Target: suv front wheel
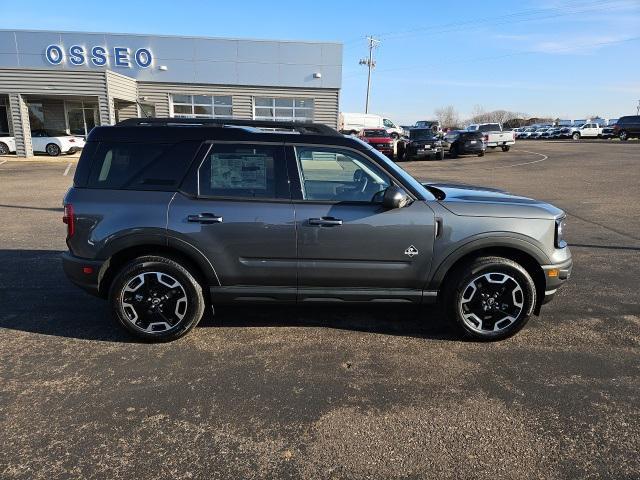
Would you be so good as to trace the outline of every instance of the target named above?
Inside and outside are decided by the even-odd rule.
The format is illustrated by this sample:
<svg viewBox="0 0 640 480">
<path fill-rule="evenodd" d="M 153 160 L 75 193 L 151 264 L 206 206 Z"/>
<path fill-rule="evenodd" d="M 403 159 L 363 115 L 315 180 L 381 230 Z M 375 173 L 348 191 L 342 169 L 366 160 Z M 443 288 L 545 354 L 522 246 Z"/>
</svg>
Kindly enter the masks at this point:
<svg viewBox="0 0 640 480">
<path fill-rule="evenodd" d="M 124 267 L 116 276 L 110 288 L 109 300 L 114 317 L 126 329 L 140 339 L 148 341 L 162 342 L 174 340 L 184 335 L 197 325 L 203 315 L 205 306 L 202 287 L 190 272 L 174 260 L 158 256 L 143 256 L 135 259 Z"/>
<path fill-rule="evenodd" d="M 445 294 L 445 301 L 449 315 L 466 335 L 478 340 L 488 341 L 504 339 L 516 333 L 526 324 L 532 313 L 536 300 L 536 291 L 534 282 L 528 272 L 518 263 L 502 257 L 481 257 L 456 272 Z"/>
</svg>

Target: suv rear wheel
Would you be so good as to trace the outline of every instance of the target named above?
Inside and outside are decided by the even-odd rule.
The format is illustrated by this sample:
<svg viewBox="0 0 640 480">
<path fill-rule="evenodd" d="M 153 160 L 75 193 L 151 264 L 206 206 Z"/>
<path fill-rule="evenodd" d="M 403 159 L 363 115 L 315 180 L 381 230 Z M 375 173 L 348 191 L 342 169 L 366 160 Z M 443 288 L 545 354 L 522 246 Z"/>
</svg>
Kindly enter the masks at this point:
<svg viewBox="0 0 640 480">
<path fill-rule="evenodd" d="M 157 256 L 143 256 L 135 259 L 124 267 L 116 276 L 110 288 L 109 299 L 114 318 L 125 328 L 137 337 L 147 341 L 163 342 L 177 339 L 184 335 L 197 325 L 204 313 L 205 303 L 201 285 L 187 269 L 175 261 L 168 258 Z"/>
<path fill-rule="evenodd" d="M 462 268 L 455 273 L 445 293 L 446 308 L 451 318 L 466 335 L 478 340 L 488 341 L 504 339 L 516 333 L 526 324 L 532 313 L 536 300 L 536 291 L 534 282 L 528 272 L 518 263 L 502 257 L 479 257 L 469 265 Z"/>
<path fill-rule="evenodd" d="M 619 134 L 619 139 L 622 141 L 627 141 L 628 139 L 628 135 L 626 131 L 625 130 L 621 130 Z"/>
</svg>

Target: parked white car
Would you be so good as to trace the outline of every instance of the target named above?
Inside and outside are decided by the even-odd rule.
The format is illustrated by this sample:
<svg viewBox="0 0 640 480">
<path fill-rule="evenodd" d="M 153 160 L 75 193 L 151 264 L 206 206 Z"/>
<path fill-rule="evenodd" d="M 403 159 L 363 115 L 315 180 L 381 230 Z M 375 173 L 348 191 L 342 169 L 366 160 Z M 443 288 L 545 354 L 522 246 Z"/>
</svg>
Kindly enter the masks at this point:
<svg viewBox="0 0 640 480">
<path fill-rule="evenodd" d="M 67 134 L 64 132 L 58 132 L 49 130 L 39 129 L 32 131 L 32 143 L 34 152 L 44 152 L 51 156 L 57 156 L 63 153 L 74 153 L 84 148 L 85 142 L 83 138 Z"/>
<path fill-rule="evenodd" d="M 502 131 L 502 125 L 498 123 L 485 123 L 483 124 L 472 124 L 466 127 L 466 131 L 481 131 L 484 135 L 485 145 L 489 148 L 501 147 L 504 152 L 509 151 L 510 147 L 515 144 L 515 133 L 512 131 Z"/>
<path fill-rule="evenodd" d="M 46 153 L 51 156 L 57 156 L 63 153 L 71 154 L 83 149 L 85 145 L 85 140 L 81 137 L 70 135 L 64 132 L 59 132 L 41 129 L 37 129 L 31 131 L 33 152 Z M 0 137 L 0 155 L 4 155 L 10 153 L 14 153 L 16 150 L 15 137 Z"/>
<path fill-rule="evenodd" d="M 0 137 L 0 155 L 6 155 L 10 153 L 14 153 L 16 150 L 15 140 L 14 137 Z"/>
<path fill-rule="evenodd" d="M 340 113 L 339 120 L 339 129 L 342 133 L 349 134 L 357 134 L 366 128 L 369 129 L 383 128 L 389 133 L 392 138 L 397 139 L 405 134 L 404 129 L 390 120 L 379 115 L 360 113 Z"/>
<path fill-rule="evenodd" d="M 597 138 L 601 137 L 603 132 L 603 128 L 599 124 L 595 123 L 587 123 L 572 131 L 572 137 L 574 140 L 578 140 L 581 138 Z"/>
</svg>

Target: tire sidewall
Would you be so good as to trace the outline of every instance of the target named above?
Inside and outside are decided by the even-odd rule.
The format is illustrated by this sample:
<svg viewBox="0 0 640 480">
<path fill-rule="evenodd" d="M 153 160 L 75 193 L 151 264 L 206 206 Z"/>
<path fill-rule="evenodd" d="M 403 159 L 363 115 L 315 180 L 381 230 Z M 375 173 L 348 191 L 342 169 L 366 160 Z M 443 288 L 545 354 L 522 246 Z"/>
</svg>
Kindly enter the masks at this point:
<svg viewBox="0 0 640 480">
<path fill-rule="evenodd" d="M 498 257 L 478 258 L 474 263 L 458 271 L 447 298 L 447 309 L 450 316 L 457 326 L 467 337 L 481 341 L 493 341 L 508 338 L 522 329 L 526 324 L 532 313 L 536 303 L 536 292 L 535 285 L 531 277 L 525 269 L 517 263 L 510 260 Z M 479 333 L 468 326 L 462 317 L 459 306 L 460 301 L 465 289 L 472 279 L 486 273 L 502 273 L 512 276 L 520 285 L 523 292 L 524 304 L 519 318 L 507 328 L 498 332 Z"/>
<path fill-rule="evenodd" d="M 112 283 L 109 293 L 109 301 L 114 319 L 123 327 L 140 340 L 152 342 L 164 342 L 174 340 L 183 336 L 196 326 L 204 314 L 204 302 L 202 288 L 195 278 L 183 266 L 172 260 L 162 257 L 153 257 L 149 256 L 136 259 L 127 265 L 117 274 Z M 148 333 L 134 327 L 127 319 L 120 301 L 123 289 L 134 277 L 142 273 L 155 271 L 165 273 L 176 279 L 184 288 L 187 298 L 187 310 L 184 318 L 177 327 L 165 332 L 157 333 Z"/>
<path fill-rule="evenodd" d="M 8 146 L 4 142 L 0 142 L 0 155 L 6 155 L 10 153 Z"/>
</svg>

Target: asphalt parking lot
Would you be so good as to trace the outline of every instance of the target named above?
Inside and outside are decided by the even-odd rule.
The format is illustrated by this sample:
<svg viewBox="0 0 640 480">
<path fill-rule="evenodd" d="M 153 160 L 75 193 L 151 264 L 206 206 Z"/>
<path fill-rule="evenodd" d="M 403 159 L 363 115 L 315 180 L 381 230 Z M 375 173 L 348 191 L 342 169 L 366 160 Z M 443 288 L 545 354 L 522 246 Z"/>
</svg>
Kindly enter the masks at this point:
<svg viewBox="0 0 640 480">
<path fill-rule="evenodd" d="M 536 478 L 640 478 L 640 470 L 640 190 L 640 144 L 521 141 L 509 153 L 491 152 L 485 156 L 401 164 L 417 177 L 497 187 L 551 202 L 569 212 L 568 239 L 576 261 L 571 281 L 522 332 L 507 341 L 485 344 L 463 341 L 453 335 L 437 311 L 407 308 L 224 308 L 180 341 L 161 345 L 137 344 L 111 322 L 105 303 L 76 289 L 65 280 L 58 257 L 65 248 L 61 201 L 75 168 L 64 158 L 56 162 L 0 162 L 0 478 L 40 479 L 71 478 Z"/>
</svg>

